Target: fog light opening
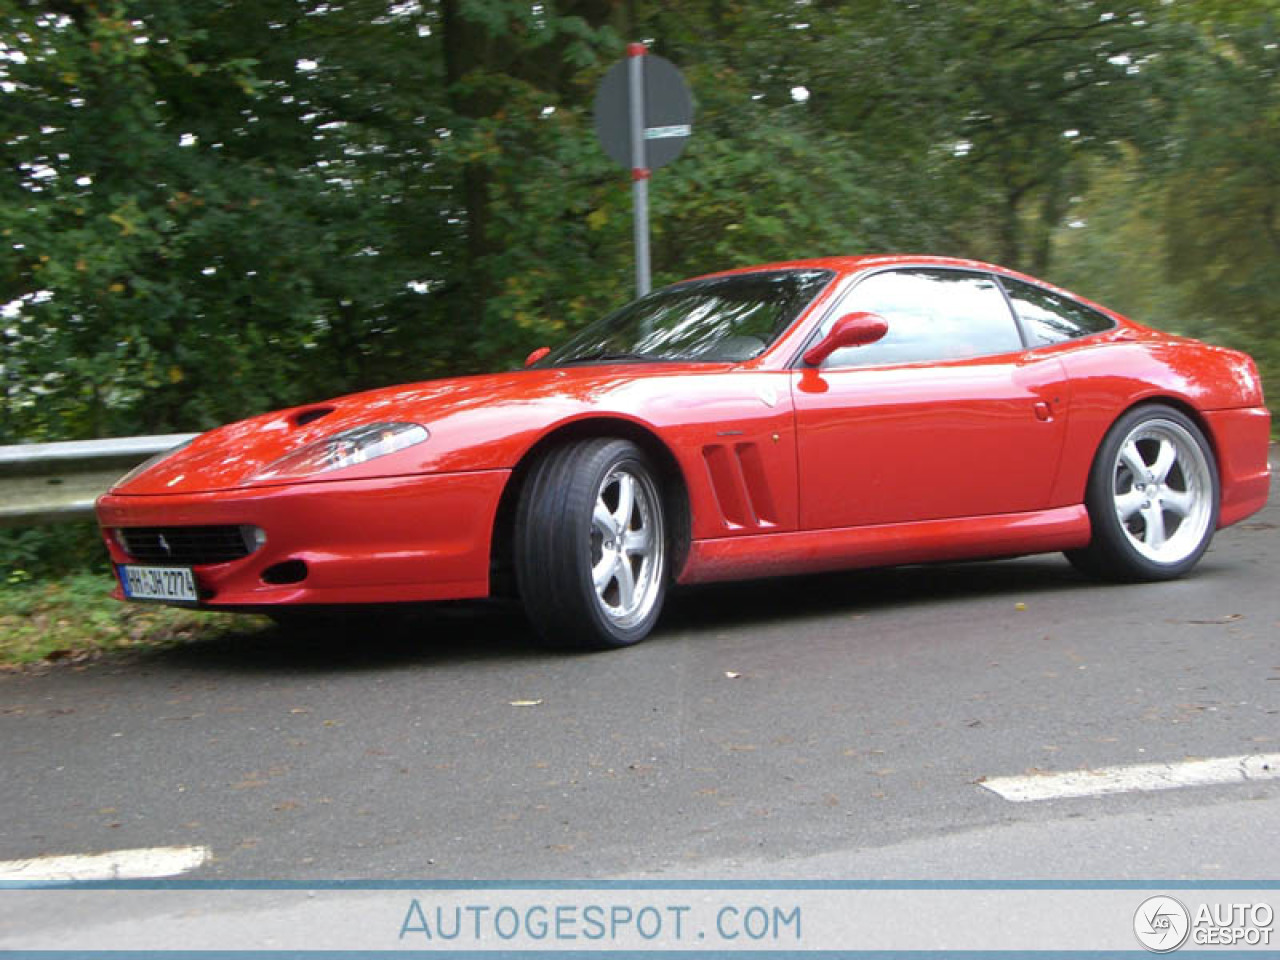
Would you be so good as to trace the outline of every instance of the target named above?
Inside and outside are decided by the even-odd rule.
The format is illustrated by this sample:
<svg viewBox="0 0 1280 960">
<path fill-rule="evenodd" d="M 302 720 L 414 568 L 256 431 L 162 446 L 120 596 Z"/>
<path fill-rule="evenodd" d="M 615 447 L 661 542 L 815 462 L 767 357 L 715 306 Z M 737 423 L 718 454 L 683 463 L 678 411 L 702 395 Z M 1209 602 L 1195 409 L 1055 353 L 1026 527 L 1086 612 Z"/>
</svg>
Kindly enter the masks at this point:
<svg viewBox="0 0 1280 960">
<path fill-rule="evenodd" d="M 265 531 L 256 526 L 248 525 L 243 525 L 239 528 L 241 537 L 244 543 L 247 553 L 251 553 L 259 549 L 265 545 L 267 541 L 267 537 Z"/>
<path fill-rule="evenodd" d="M 286 585 L 299 583 L 308 576 L 308 567 L 304 561 L 297 559 L 293 559 L 272 565 L 264 570 L 261 576 L 262 583 L 273 585 Z"/>
</svg>

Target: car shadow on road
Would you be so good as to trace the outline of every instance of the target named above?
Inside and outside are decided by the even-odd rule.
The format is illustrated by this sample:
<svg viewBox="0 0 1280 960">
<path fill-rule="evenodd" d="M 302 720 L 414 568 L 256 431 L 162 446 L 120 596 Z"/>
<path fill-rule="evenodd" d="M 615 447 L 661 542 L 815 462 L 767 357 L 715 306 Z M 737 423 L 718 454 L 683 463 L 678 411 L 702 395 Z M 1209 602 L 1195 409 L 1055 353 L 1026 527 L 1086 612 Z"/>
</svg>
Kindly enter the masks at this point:
<svg viewBox="0 0 1280 960">
<path fill-rule="evenodd" d="M 1085 578 L 1059 556 L 1042 556 L 1029 558 L 881 568 L 732 583 L 700 585 L 679 590 L 671 599 L 662 623 L 666 628 L 709 629 L 767 620 L 871 612 L 882 609 L 945 602 L 967 597 L 1010 595 L 1021 597 L 1035 593 L 1088 589 L 1104 589 L 1110 586 Z"/>
<path fill-rule="evenodd" d="M 484 661 L 534 662 L 576 654 L 542 644 L 515 603 L 482 603 L 438 604 L 405 612 L 353 611 L 329 620 L 305 621 L 285 629 L 264 622 L 260 629 L 231 629 L 189 643 L 136 655 L 153 667 L 238 672 L 344 672 L 412 666 L 425 667 Z M 1016 560 L 889 568 L 685 587 L 672 592 L 657 633 L 721 629 L 761 622 L 869 612 L 882 609 L 945 602 L 967 597 L 1008 595 L 1022 597 L 1037 593 L 1100 588 L 1055 556 Z"/>
<path fill-rule="evenodd" d="M 353 611 L 280 627 L 263 618 L 260 627 L 231 628 L 182 644 L 137 654 L 137 659 L 157 668 L 244 672 L 345 672 L 417 665 L 428 666 L 467 661 L 540 659 L 543 655 L 524 616 L 512 604 L 444 604 L 395 612 L 377 610 Z"/>
</svg>

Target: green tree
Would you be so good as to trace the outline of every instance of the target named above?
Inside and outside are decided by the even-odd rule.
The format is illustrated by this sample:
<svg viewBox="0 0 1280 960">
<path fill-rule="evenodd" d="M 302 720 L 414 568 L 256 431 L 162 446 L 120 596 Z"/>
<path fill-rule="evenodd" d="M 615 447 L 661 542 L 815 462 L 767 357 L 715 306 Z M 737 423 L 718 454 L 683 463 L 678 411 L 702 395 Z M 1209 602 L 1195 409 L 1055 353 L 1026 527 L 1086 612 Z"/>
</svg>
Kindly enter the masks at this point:
<svg viewBox="0 0 1280 960">
<path fill-rule="evenodd" d="M 1274 272 L 1275 54 L 1265 16 L 1276 2 L 1021 0 L 898 3 L 879 0 L 694 0 L 677 4 L 607 0 L 8 0 L 0 4 L 0 310 L 0 441 L 202 428 L 259 410 L 380 384 L 502 366 L 586 323 L 631 293 L 630 180 L 595 144 L 591 112 L 595 85 L 635 38 L 681 66 L 695 93 L 695 131 L 686 153 L 652 180 L 655 279 L 662 281 L 746 263 L 816 254 L 914 250 L 983 257 L 1094 285 L 1100 299 L 1151 304 L 1162 320 L 1245 344 L 1276 363 L 1268 273 Z M 1114 269 L 1135 260 L 1111 236 L 1158 244 L 1141 271 Z M 1151 281 L 1151 262 L 1170 265 L 1166 286 Z"/>
</svg>

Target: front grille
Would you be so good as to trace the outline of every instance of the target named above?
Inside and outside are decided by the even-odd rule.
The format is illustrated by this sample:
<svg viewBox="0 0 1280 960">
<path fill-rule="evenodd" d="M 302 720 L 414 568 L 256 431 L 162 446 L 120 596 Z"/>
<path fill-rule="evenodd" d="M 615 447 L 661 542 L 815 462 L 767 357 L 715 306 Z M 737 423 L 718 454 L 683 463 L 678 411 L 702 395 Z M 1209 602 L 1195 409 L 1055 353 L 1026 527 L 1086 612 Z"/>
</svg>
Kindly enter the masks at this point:
<svg viewBox="0 0 1280 960">
<path fill-rule="evenodd" d="M 179 527 L 136 527 L 119 529 L 120 544 L 132 558 L 145 563 L 195 565 L 223 563 L 243 558 L 257 548 L 251 538 L 253 528 L 237 526 L 183 526 Z"/>
</svg>

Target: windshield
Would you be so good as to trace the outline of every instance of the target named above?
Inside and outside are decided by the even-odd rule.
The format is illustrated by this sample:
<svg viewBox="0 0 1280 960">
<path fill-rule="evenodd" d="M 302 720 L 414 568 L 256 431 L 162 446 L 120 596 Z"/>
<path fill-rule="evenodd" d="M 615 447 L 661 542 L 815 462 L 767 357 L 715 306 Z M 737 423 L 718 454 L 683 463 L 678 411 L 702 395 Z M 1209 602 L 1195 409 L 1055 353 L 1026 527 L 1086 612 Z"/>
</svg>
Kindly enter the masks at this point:
<svg viewBox="0 0 1280 960">
<path fill-rule="evenodd" d="M 741 362 L 761 354 L 796 318 L 835 275 L 828 270 L 785 270 L 741 274 L 677 284 L 645 295 L 584 329 L 535 365 L 542 367 L 581 363 L 619 361 L 676 361 Z"/>
</svg>

